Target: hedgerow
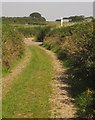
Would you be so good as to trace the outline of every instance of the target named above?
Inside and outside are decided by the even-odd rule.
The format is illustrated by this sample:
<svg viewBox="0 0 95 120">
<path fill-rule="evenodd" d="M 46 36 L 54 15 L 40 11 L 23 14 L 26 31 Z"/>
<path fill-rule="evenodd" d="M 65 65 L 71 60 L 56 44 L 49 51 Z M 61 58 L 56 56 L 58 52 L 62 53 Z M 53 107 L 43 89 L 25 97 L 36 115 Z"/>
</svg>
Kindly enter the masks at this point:
<svg viewBox="0 0 95 120">
<path fill-rule="evenodd" d="M 17 29 L 7 24 L 2 24 L 2 43 L 3 41 L 2 50 L 2 64 L 4 73 L 9 71 L 11 67 L 11 66 L 13 63 L 15 61 L 22 57 L 22 56 L 24 52 L 24 45 L 22 39 L 23 37 L 17 32 L 19 31 L 15 30 Z"/>
<path fill-rule="evenodd" d="M 93 26 L 94 26 L 94 22 L 93 21 L 91 22 L 85 22 L 71 26 L 60 28 L 55 29 L 51 31 L 51 32 L 47 34 L 43 43 L 43 47 L 44 46 L 49 49 L 52 50 L 57 53 L 59 59 L 63 60 L 62 61 L 66 60 L 70 61 L 70 69 L 67 71 L 69 72 L 68 76 L 68 80 L 71 87 L 71 93 L 74 98 L 75 98 L 77 107 L 78 107 L 78 111 L 77 115 L 79 115 L 79 117 L 88 117 L 93 115 L 94 114 L 94 110 L 92 107 L 93 99 L 94 89 L 94 85 L 95 67 L 95 38 Z M 87 91 L 93 91 L 93 92 L 88 92 L 91 93 L 90 96 Z M 90 98 L 88 99 L 87 99 L 87 95 Z M 85 101 L 86 99 L 86 102 L 83 101 Z M 83 105 L 82 107 L 80 106 Z M 77 92 L 74 92 L 75 91 Z"/>
</svg>

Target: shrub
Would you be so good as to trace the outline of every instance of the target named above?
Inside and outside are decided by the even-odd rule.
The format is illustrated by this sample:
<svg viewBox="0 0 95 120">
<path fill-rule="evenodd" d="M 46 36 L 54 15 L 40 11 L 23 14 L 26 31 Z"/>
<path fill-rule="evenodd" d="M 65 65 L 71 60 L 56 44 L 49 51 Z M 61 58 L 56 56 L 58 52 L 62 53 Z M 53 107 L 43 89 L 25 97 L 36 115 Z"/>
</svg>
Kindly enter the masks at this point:
<svg viewBox="0 0 95 120">
<path fill-rule="evenodd" d="M 22 37 L 18 32 L 16 29 L 11 26 L 7 24 L 3 24 L 2 27 L 2 43 L 3 41 L 2 52 L 3 52 L 2 55 L 2 60 L 3 70 L 7 72 L 9 70 L 10 70 L 12 63 L 16 60 L 22 57 L 24 49 L 23 40 L 22 42 Z"/>
</svg>

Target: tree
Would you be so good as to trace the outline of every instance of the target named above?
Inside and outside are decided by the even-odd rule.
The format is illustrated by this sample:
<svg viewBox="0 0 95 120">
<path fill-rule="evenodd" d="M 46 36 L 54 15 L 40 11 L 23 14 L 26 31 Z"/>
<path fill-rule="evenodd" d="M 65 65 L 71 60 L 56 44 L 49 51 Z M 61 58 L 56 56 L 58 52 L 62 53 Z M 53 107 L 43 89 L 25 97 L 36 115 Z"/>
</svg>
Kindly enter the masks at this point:
<svg viewBox="0 0 95 120">
<path fill-rule="evenodd" d="M 30 19 L 29 23 L 31 24 L 31 22 L 34 24 L 45 24 L 46 20 L 44 17 L 42 17 L 40 13 L 36 12 L 33 13 L 32 12 L 29 16 L 31 17 L 29 17 Z"/>
<path fill-rule="evenodd" d="M 82 15 L 80 16 L 70 16 L 69 18 L 71 22 L 78 22 L 84 20 L 86 18 Z"/>
<path fill-rule="evenodd" d="M 41 16 L 41 14 L 37 12 L 33 12 L 35 13 L 32 13 L 31 12 L 30 17 L 36 18 L 40 18 Z"/>
<path fill-rule="evenodd" d="M 62 20 L 60 19 L 56 19 L 56 22 L 60 22 Z"/>
</svg>

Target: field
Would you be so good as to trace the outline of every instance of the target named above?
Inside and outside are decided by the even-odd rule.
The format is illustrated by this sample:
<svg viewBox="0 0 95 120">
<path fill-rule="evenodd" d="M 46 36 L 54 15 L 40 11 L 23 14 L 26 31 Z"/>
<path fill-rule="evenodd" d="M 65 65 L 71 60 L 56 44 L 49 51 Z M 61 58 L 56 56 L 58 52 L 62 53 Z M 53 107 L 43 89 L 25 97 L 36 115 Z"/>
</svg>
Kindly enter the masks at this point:
<svg viewBox="0 0 95 120">
<path fill-rule="evenodd" d="M 13 80 L 9 82 L 10 87 L 6 88 L 3 94 L 3 118 L 24 118 L 22 117 L 29 118 L 51 118 L 51 114 L 53 114 L 52 109 L 53 109 L 50 100 L 52 96 L 54 88 L 60 84 L 64 86 L 68 86 L 69 90 L 65 87 L 59 89 L 62 93 L 61 97 L 67 97 L 67 93 L 71 96 L 63 102 L 62 107 L 64 103 L 67 105 L 70 103 L 75 106 L 76 110 L 75 117 L 86 118 L 91 118 L 95 112 L 93 109 L 93 98 L 94 92 L 93 87 L 95 63 L 95 53 L 94 55 L 95 47 L 95 43 L 94 39 L 95 37 L 93 33 L 94 29 L 93 30 L 94 19 L 93 21 L 75 22 L 67 22 L 63 24 L 63 27 L 60 27 L 60 22 L 48 22 L 42 25 L 26 24 L 21 24 L 17 23 L 7 24 L 4 21 L 2 30 L 3 38 L 2 36 L 3 44 L 3 57 L 2 61 L 3 65 L 3 79 L 7 78 L 7 76 L 11 74 L 11 71 L 15 69 L 23 61 L 25 57 L 27 58 L 30 51 L 29 63 L 28 61 L 25 68 L 23 68 L 19 74 Z M 67 108 L 61 108 L 59 104 L 59 110 L 54 107 L 56 114 L 52 117 L 57 118 L 64 117 L 65 114 L 63 114 Z M 27 46 L 24 41 L 25 38 L 30 38 L 36 44 L 30 44 Z M 56 69 L 60 70 L 56 66 L 60 64 L 62 68 L 61 69 L 67 73 L 61 71 L 59 75 L 55 74 Z M 54 64 L 55 58 L 50 55 L 46 52 L 46 48 L 53 54 L 57 57 L 57 64 Z M 57 105 L 60 98 L 56 98 L 56 94 L 54 99 L 57 99 Z M 71 97 L 74 101 L 74 104 L 70 101 Z M 52 81 L 58 82 L 57 84 L 54 82 L 52 87 Z M 37 43 L 41 42 L 40 48 Z M 55 93 L 59 94 L 59 91 L 55 91 Z M 62 92 L 66 89 L 66 93 Z M 69 114 L 66 118 L 70 118 Z M 73 117 L 73 110 L 71 114 Z M 64 76 L 68 76 L 65 79 Z M 60 81 L 64 81 L 61 84 Z M 61 115 L 61 111 L 64 110 Z M 56 80 L 59 78 L 61 80 Z M 6 91 L 8 91 L 6 95 Z M 28 49 L 28 51 L 25 50 Z"/>
</svg>

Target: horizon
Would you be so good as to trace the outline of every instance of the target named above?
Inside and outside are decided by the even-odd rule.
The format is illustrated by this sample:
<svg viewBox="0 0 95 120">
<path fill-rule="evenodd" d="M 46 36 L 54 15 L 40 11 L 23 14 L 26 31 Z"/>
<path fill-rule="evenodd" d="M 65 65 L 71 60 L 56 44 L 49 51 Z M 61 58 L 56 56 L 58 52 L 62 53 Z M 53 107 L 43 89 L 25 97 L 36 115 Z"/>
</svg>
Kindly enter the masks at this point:
<svg viewBox="0 0 95 120">
<path fill-rule="evenodd" d="M 2 17 L 28 17 L 31 13 L 36 12 L 40 13 L 43 16 L 41 17 L 45 17 L 47 21 L 53 21 L 62 17 L 65 18 L 63 17 L 77 16 L 84 15 L 82 16 L 88 17 L 93 16 L 93 3 L 91 2 L 68 2 L 70 3 L 66 2 L 46 2 L 48 3 L 44 2 L 25 2 L 27 3 L 23 2 L 3 2 L 2 5 Z"/>
<path fill-rule="evenodd" d="M 20 17 L 16 16 L 15 17 L 13 16 L 6 17 L 8 16 L 2 16 L 3 19 L 3 17 L 8 18 L 19 18 L 30 17 L 28 16 L 20 16 L 22 17 L 18 16 Z M 50 22 L 58 20 L 58 19 L 62 20 L 60 19 L 62 18 L 58 18 L 54 20 L 48 20 L 46 19 L 47 22 L 50 21 Z M 92 17 L 94 16 L 90 16 L 78 15 L 79 16 L 84 16 L 85 18 L 88 17 Z M 72 16 L 68 16 L 67 18 L 74 16 L 73 14 Z M 67 17 L 62 17 L 65 18 Z M 57 21 L 57 22 L 58 22 L 59 21 Z"/>
</svg>

